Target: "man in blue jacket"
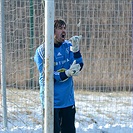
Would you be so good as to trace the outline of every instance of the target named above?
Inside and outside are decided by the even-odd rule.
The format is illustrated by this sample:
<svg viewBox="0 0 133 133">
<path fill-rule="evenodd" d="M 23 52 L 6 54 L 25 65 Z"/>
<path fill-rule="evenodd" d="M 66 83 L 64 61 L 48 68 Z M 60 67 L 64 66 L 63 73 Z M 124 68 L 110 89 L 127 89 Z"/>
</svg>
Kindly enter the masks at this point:
<svg viewBox="0 0 133 133">
<path fill-rule="evenodd" d="M 83 62 L 81 54 L 79 48 L 79 44 L 82 36 L 75 36 L 71 37 L 69 41 L 65 40 L 66 34 L 66 25 L 65 21 L 61 19 L 58 19 L 54 21 L 54 72 L 53 76 L 54 80 L 54 133 L 76 133 L 75 124 L 75 108 L 74 91 L 73 76 L 77 76 L 80 72 L 83 67 Z M 45 64 L 44 60 L 45 50 L 42 43 L 36 50 L 36 52 L 34 58 L 35 61 L 39 72 L 39 76 L 40 94 L 40 98 L 43 109 L 44 107 L 44 89 L 45 85 L 44 80 L 44 70 Z"/>
</svg>

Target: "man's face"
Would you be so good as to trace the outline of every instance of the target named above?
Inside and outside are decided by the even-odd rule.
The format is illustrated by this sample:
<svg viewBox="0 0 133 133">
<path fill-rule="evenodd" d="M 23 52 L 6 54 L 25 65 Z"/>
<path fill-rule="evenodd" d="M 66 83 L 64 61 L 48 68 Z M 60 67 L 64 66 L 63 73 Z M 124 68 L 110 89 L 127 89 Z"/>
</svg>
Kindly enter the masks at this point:
<svg viewBox="0 0 133 133">
<path fill-rule="evenodd" d="M 63 25 L 59 26 L 59 27 L 55 29 L 54 34 L 54 43 L 59 44 L 57 43 L 61 43 L 65 41 L 66 33 L 66 26 L 64 25 Z"/>
</svg>

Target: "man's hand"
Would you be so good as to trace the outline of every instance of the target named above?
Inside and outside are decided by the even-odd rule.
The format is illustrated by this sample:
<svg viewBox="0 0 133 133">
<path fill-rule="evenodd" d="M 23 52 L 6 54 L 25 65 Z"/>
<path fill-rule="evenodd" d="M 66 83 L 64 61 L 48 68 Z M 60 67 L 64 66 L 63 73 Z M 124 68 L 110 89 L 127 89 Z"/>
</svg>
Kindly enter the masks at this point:
<svg viewBox="0 0 133 133">
<path fill-rule="evenodd" d="M 82 35 L 78 36 L 74 36 L 69 39 L 70 40 L 72 44 L 71 51 L 74 52 L 74 53 L 79 51 L 79 44 L 82 37 Z"/>
<path fill-rule="evenodd" d="M 72 65 L 71 65 L 69 69 L 65 71 L 66 75 L 69 77 L 73 76 L 77 76 L 79 74 L 80 70 L 80 68 L 81 68 L 79 64 L 76 64 L 76 60 L 75 59 Z"/>
</svg>

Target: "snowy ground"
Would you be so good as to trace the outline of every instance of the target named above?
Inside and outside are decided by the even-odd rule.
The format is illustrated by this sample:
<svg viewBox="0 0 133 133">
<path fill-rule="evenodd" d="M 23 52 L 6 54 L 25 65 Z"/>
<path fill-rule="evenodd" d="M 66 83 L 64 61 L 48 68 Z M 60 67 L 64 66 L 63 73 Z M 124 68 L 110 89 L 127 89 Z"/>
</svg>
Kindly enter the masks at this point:
<svg viewBox="0 0 133 133">
<path fill-rule="evenodd" d="M 132 94 L 128 92 L 107 93 L 93 92 L 86 92 L 88 93 L 80 92 L 76 92 L 76 97 L 75 95 L 76 103 L 76 124 L 75 122 L 77 133 L 133 133 L 132 120 Z M 42 132 L 42 128 L 41 124 L 42 116 L 41 108 L 39 98 L 39 92 L 37 91 L 32 91 L 28 90 L 24 91 L 20 90 L 16 91 L 17 90 L 10 90 L 12 91 L 7 91 L 7 95 L 8 115 L 8 130 L 3 129 L 2 118 L 2 108 L 0 108 L 0 133 L 40 133 Z"/>
</svg>

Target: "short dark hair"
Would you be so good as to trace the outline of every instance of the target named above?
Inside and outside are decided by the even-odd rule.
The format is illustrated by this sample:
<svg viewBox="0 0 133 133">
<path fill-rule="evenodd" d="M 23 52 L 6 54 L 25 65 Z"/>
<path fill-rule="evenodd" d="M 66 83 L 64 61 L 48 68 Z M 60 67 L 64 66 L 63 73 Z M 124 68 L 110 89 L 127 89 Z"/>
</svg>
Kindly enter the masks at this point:
<svg viewBox="0 0 133 133">
<path fill-rule="evenodd" d="M 66 24 L 64 20 L 62 19 L 57 19 L 55 20 L 54 21 L 54 29 L 58 29 L 56 28 L 63 26 L 61 25 L 65 25 L 66 28 Z"/>
</svg>

